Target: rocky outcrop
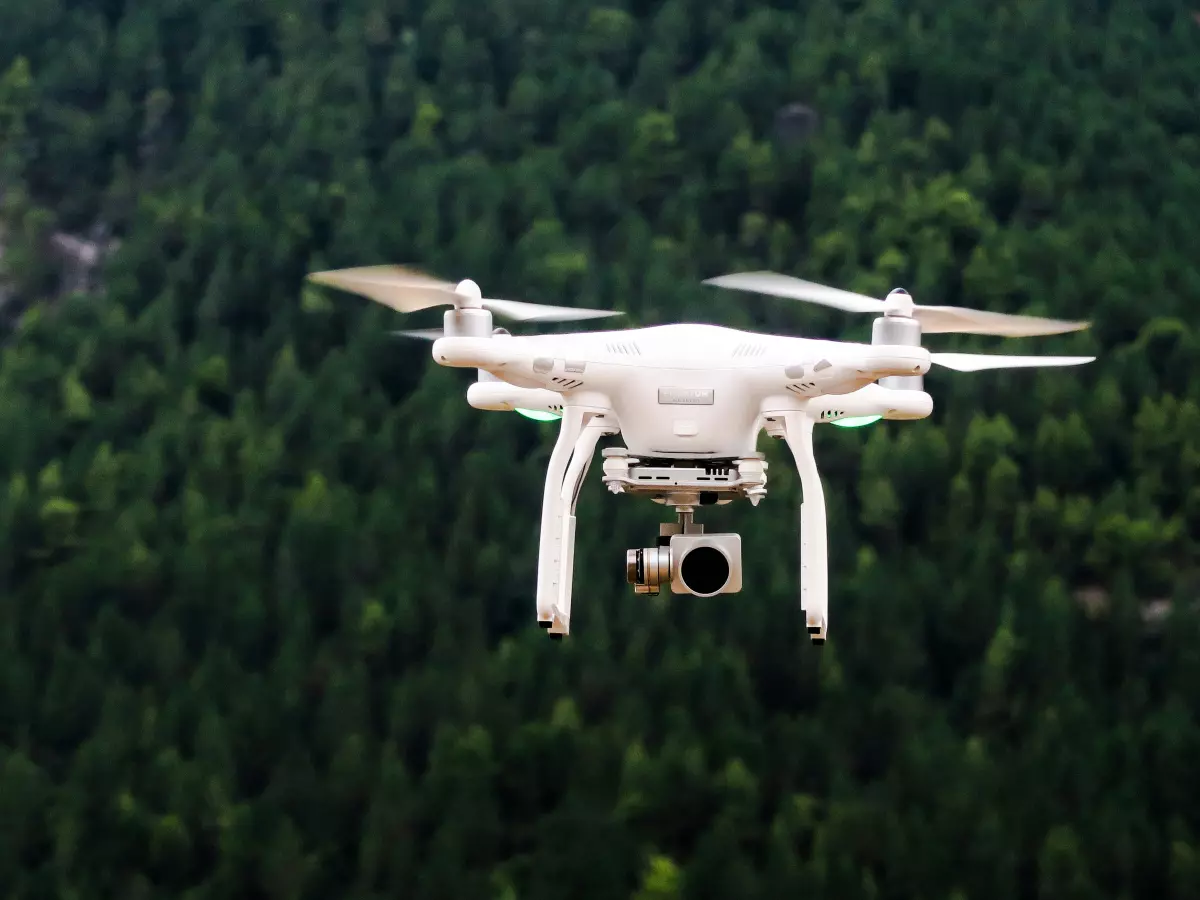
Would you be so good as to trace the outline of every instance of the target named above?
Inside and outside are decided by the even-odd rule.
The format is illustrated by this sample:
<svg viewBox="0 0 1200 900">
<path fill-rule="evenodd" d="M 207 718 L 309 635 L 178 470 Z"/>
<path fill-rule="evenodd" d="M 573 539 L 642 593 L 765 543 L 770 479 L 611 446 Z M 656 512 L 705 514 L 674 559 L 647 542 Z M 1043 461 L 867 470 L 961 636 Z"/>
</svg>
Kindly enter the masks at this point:
<svg viewBox="0 0 1200 900">
<path fill-rule="evenodd" d="M 53 233 L 50 238 L 50 248 L 60 262 L 62 279 L 60 289 L 62 293 L 87 292 L 96 290 L 99 286 L 97 279 L 99 268 L 105 257 L 116 248 L 119 243 L 110 237 L 107 227 L 101 224 L 92 228 L 86 237 L 60 232 Z"/>
</svg>

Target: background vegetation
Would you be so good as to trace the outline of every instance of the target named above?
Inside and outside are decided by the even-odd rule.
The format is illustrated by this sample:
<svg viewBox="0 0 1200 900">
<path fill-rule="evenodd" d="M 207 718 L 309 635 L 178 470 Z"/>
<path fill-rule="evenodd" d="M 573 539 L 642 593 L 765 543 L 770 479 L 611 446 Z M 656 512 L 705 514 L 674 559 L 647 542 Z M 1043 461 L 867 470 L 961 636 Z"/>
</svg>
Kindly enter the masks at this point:
<svg viewBox="0 0 1200 900">
<path fill-rule="evenodd" d="M 0 147 L 5 337 L 0 364 L 0 885 L 8 898 L 767 898 L 974 900 L 1200 897 L 1200 629 L 1195 608 L 1200 489 L 1198 44 L 1200 26 L 1179 3 L 1007 0 L 982 6 L 917 0 L 570 2 L 563 0 L 158 0 L 0 0 Z M 442 369 L 387 329 L 432 324 L 302 285 L 308 270 L 403 261 L 506 297 L 622 308 L 632 324 L 690 320 L 863 339 L 870 320 L 701 287 L 704 276 L 765 266 L 868 292 L 903 284 L 921 301 L 1092 319 L 1091 332 L 1002 348 L 1100 354 L 1097 364 L 1071 371 L 930 375 L 937 410 L 929 421 L 820 432 L 818 447 L 831 510 L 831 642 L 812 648 L 796 608 L 798 479 L 773 441 L 769 499 L 712 512 L 705 522 L 744 534 L 749 587 L 738 597 L 646 601 L 623 584 L 623 551 L 652 541 L 659 508 L 606 494 L 593 474 L 582 498 L 573 636 L 554 645 L 534 626 L 536 531 L 543 473 L 555 428 L 465 405 L 466 374 Z M 772 138 L 774 110 L 799 99 L 821 112 L 820 132 L 795 147 Z M 939 338 L 937 348 L 997 348 L 988 340 Z"/>
</svg>

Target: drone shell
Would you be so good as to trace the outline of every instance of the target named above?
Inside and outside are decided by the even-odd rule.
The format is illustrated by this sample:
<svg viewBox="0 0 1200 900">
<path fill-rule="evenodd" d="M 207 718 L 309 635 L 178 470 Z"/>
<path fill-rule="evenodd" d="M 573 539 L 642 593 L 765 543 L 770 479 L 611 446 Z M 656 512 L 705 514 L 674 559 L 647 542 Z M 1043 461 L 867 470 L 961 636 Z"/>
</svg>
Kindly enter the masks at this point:
<svg viewBox="0 0 1200 900">
<path fill-rule="evenodd" d="M 711 325 L 671 325 L 621 331 L 520 337 L 498 336 L 487 338 L 452 337 L 435 340 L 431 353 L 441 365 L 479 368 L 518 388 L 556 392 L 567 406 L 582 406 L 613 411 L 631 452 L 663 457 L 724 458 L 753 454 L 765 409 L 786 407 L 811 398 L 849 394 L 886 375 L 923 374 L 930 366 L 928 351 L 920 347 L 868 345 L 754 334 Z"/>
</svg>

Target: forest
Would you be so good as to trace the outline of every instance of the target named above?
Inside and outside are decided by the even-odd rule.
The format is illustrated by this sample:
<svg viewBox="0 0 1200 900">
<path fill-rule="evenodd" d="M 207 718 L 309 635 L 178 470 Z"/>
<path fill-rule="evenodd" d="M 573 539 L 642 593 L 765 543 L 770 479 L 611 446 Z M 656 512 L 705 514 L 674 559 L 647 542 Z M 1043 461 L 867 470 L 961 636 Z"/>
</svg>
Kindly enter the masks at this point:
<svg viewBox="0 0 1200 900">
<path fill-rule="evenodd" d="M 266 900 L 775 900 L 1200 900 L 1200 312 L 1200 18 L 1168 0 L 1011 0 L 955 6 L 928 0 L 268 0 L 0 0 L 0 893 L 11 900 L 262 898 Z M 930 419 L 817 431 L 830 523 L 830 638 L 811 645 L 797 602 L 799 483 L 785 446 L 761 438 L 771 469 L 766 500 L 707 511 L 700 521 L 743 535 L 745 590 L 712 598 L 635 595 L 624 579 L 624 550 L 652 544 L 665 509 L 607 492 L 594 465 L 580 500 L 572 635 L 556 644 L 535 626 L 534 587 L 541 486 L 557 426 L 466 405 L 471 373 L 437 367 L 424 344 L 388 332 L 438 324 L 439 310 L 408 316 L 306 283 L 306 272 L 377 263 L 407 263 L 449 280 L 473 278 L 488 296 L 622 310 L 621 327 L 687 321 L 867 341 L 871 318 L 702 286 L 705 277 L 766 268 L 877 296 L 903 285 L 917 301 L 1092 321 L 1087 332 L 1028 340 L 930 335 L 930 349 L 1097 355 L 1094 364 L 1067 370 L 929 374 Z M 803 141 L 781 140 L 775 111 L 793 102 L 816 110 L 820 126 Z"/>
</svg>

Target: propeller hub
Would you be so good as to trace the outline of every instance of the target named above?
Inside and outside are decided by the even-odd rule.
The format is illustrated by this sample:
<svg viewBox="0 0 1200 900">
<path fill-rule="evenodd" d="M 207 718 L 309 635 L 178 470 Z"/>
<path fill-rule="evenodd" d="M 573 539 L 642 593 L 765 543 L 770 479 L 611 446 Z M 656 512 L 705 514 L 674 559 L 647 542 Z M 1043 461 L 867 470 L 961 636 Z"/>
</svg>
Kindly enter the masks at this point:
<svg viewBox="0 0 1200 900">
<path fill-rule="evenodd" d="M 466 279 L 458 283 L 455 288 L 455 293 L 464 300 L 463 306 L 479 306 L 482 298 L 481 290 L 477 283 L 470 279 Z"/>
<path fill-rule="evenodd" d="M 887 316 L 911 318 L 914 306 L 911 296 L 902 287 L 891 290 L 884 301 L 884 315 Z"/>
</svg>

